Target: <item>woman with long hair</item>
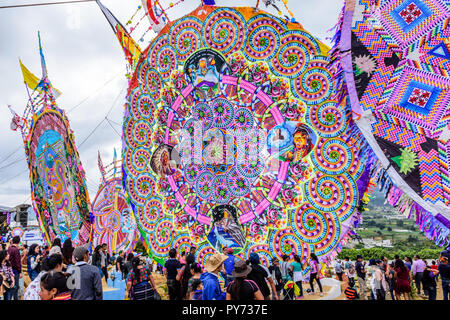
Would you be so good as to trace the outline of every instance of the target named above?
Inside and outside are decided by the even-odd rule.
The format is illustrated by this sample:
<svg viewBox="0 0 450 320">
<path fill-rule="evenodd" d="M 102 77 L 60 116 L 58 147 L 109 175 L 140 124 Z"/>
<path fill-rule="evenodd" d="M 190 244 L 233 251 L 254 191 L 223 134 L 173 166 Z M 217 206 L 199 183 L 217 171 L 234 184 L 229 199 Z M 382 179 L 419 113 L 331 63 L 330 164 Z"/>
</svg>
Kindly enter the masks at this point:
<svg viewBox="0 0 450 320">
<path fill-rule="evenodd" d="M 192 255 L 188 255 L 186 259 L 185 263 L 181 269 L 179 271 L 176 277 L 176 280 L 180 282 L 181 286 L 180 291 L 182 299 L 187 299 L 188 283 L 192 275 L 191 272 L 191 266 L 195 261 L 195 257 Z"/>
<path fill-rule="evenodd" d="M 11 293 L 15 285 L 15 280 L 13 270 L 11 265 L 9 261 L 9 255 L 7 251 L 8 250 L 4 250 L 0 251 L 0 275 L 3 280 L 2 284 L 0 285 L 4 287 L 4 293 L 3 291 L 4 299 L 5 300 L 10 300 L 11 296 Z"/>
<path fill-rule="evenodd" d="M 127 278 L 127 289 L 129 292 L 129 296 L 131 300 L 154 300 L 158 299 L 159 295 L 156 290 L 156 286 L 154 280 L 148 267 L 144 267 L 144 263 L 139 257 L 135 257 L 132 261 L 132 270 L 129 274 Z"/>
<path fill-rule="evenodd" d="M 310 256 L 310 263 L 309 261 L 310 269 L 310 279 L 309 281 L 311 289 L 311 293 L 314 294 L 314 287 L 313 283 L 315 279 L 319 287 L 320 292 L 320 296 L 323 296 L 323 291 L 321 283 L 319 277 L 320 267 L 321 269 L 320 263 L 315 253 L 311 253 Z"/>
<path fill-rule="evenodd" d="M 51 245 L 52 248 L 56 246 L 59 246 L 60 248 L 62 247 L 61 240 L 60 238 L 55 238 L 52 243 L 52 247 Z"/>
<path fill-rule="evenodd" d="M 129 274 L 132 269 L 132 261 L 134 258 L 134 254 L 131 252 L 127 254 L 126 261 L 124 264 L 123 269 L 124 279 L 126 279 L 127 278 Z"/>
<path fill-rule="evenodd" d="M 72 244 L 72 240 L 69 238 L 64 241 L 62 249 L 63 262 L 67 267 L 73 264 L 72 257 L 74 249 L 73 245 Z"/>
<path fill-rule="evenodd" d="M 300 291 L 300 295 L 296 298 L 299 299 L 303 298 L 303 290 L 302 286 L 303 276 L 303 265 L 302 265 L 300 257 L 298 255 L 294 255 L 294 261 L 291 265 L 291 270 L 293 273 L 293 281 L 298 287 Z"/>
<path fill-rule="evenodd" d="M 27 269 L 28 275 L 32 281 L 37 277 L 40 271 L 41 267 L 41 261 L 42 257 L 40 252 L 40 248 L 38 244 L 32 244 L 29 250 L 27 260 Z"/>
<path fill-rule="evenodd" d="M 97 267 L 99 269 L 100 275 L 103 275 L 103 272 L 101 268 L 101 256 L 100 251 L 102 247 L 101 245 L 97 245 L 94 250 L 94 251 L 92 255 L 92 265 Z"/>
<path fill-rule="evenodd" d="M 400 300 L 400 297 L 403 296 L 405 300 L 409 300 L 409 295 L 411 292 L 410 277 L 410 273 L 408 269 L 402 260 L 398 259 L 399 260 L 395 260 L 394 269 L 394 278 L 396 281 L 395 288 L 395 292 L 397 300 Z"/>
<path fill-rule="evenodd" d="M 228 286 L 226 290 L 226 300 L 243 301 L 264 300 L 264 296 L 259 289 L 258 285 L 253 281 L 247 279 L 247 275 L 252 271 L 252 268 L 247 265 L 244 261 L 240 260 L 236 262 L 232 275 L 234 279 Z"/>
<path fill-rule="evenodd" d="M 39 294 L 42 301 L 43 300 L 71 300 L 71 295 L 70 291 L 67 287 L 67 277 L 61 272 L 54 271 L 50 271 L 42 276 L 40 284 L 41 290 Z"/>
<path fill-rule="evenodd" d="M 59 254 L 52 254 L 42 260 L 41 272 L 39 274 L 26 288 L 24 295 L 24 300 L 41 300 L 39 293 L 41 289 L 40 286 L 41 279 L 43 275 L 50 271 L 62 272 L 63 268 L 63 257 Z"/>
</svg>

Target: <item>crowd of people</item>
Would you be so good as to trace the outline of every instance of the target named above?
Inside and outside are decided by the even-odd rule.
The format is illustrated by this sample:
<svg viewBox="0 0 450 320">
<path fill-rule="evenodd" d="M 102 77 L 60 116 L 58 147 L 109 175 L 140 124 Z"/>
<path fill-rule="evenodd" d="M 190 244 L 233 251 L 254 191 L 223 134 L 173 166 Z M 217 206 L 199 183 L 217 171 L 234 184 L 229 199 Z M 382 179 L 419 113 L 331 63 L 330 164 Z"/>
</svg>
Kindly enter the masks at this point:
<svg viewBox="0 0 450 320">
<path fill-rule="evenodd" d="M 304 265 L 299 256 L 295 255 L 293 262 L 289 262 L 289 256 L 284 256 L 281 262 L 275 258 L 271 260 L 271 265 L 267 267 L 261 263 L 260 256 L 256 253 L 251 253 L 245 262 L 234 254 L 233 248 L 224 248 L 222 254 L 216 253 L 207 258 L 204 271 L 199 262 L 195 260 L 196 247 L 191 247 L 185 258 L 181 257 L 177 260 L 177 253 L 175 249 L 169 250 L 169 258 L 165 263 L 164 268 L 170 300 L 291 300 L 303 298 Z M 316 255 L 312 253 L 308 261 L 310 268 L 308 294 L 315 295 L 314 281 L 318 287 L 320 296 L 324 294 L 320 279 L 321 265 Z M 220 279 L 223 279 L 223 290 Z"/>
<path fill-rule="evenodd" d="M 121 252 L 109 256 L 106 244 L 97 246 L 91 254 L 88 244 L 74 248 L 69 238 L 62 245 L 60 239 L 56 238 L 50 247 L 34 244 L 29 247 L 20 243 L 20 237 L 15 236 L 7 243 L 1 243 L 0 254 L 0 295 L 5 300 L 88 300 L 103 300 L 103 287 L 112 269 L 125 280 L 128 298 L 134 300 L 161 300 L 154 277 L 155 271 L 166 278 L 169 300 L 295 300 L 304 299 L 304 294 L 324 296 L 321 280 L 323 268 L 314 252 L 305 262 L 295 254 L 292 260 L 286 255 L 279 261 L 276 257 L 271 260 L 270 266 L 265 266 L 257 253 L 251 253 L 246 261 L 241 260 L 231 248 L 224 248 L 222 254 L 218 253 L 209 256 L 203 267 L 196 258 L 196 247 L 192 246 L 189 252 L 182 252 L 179 256 L 175 249 L 169 250 L 169 257 L 164 265 L 160 265 L 140 255 Z M 442 285 L 443 299 L 448 301 L 450 293 L 450 278 L 449 251 L 443 251 L 438 261 L 427 262 L 419 257 L 400 259 L 397 255 L 392 263 L 382 256 L 380 260 L 370 260 L 368 264 L 359 256 L 354 264 L 348 257 L 343 261 L 337 260 L 334 267 L 337 280 L 347 284 L 344 292 L 347 300 L 385 300 L 389 292 L 392 300 L 411 299 L 414 293 L 430 300 L 436 300 L 438 283 Z"/>
<path fill-rule="evenodd" d="M 416 254 L 413 259 L 406 257 L 403 260 L 396 254 L 392 263 L 384 256 L 377 260 L 371 259 L 368 264 L 364 261 L 362 256 L 358 255 L 354 265 L 347 256 L 344 262 L 337 260 L 335 264 L 335 273 L 341 282 L 345 273 L 348 282 L 347 287 L 344 292 L 347 299 L 352 300 L 360 299 L 363 300 L 386 300 L 389 294 L 391 300 L 411 300 L 416 295 L 429 300 L 436 300 L 439 281 L 442 287 L 443 300 L 449 300 L 450 296 L 450 267 L 449 263 L 450 251 L 444 250 L 437 261 L 433 259 L 430 264 L 426 259 L 422 259 Z M 358 281 L 358 287 L 356 285 L 355 277 Z"/>
</svg>

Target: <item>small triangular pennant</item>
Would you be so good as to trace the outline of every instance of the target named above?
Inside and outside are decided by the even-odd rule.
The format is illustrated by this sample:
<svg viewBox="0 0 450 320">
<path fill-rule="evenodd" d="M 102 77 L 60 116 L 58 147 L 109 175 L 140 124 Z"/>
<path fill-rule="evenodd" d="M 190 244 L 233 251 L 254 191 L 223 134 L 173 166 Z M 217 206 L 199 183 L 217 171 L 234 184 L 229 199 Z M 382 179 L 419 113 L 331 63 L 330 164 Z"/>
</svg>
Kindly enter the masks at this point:
<svg viewBox="0 0 450 320">
<path fill-rule="evenodd" d="M 395 162 L 399 167 L 401 167 L 402 161 L 403 160 L 401 156 L 395 156 L 397 157 L 392 157 L 391 160 Z"/>
<path fill-rule="evenodd" d="M 450 60 L 450 54 L 445 44 L 445 43 L 442 42 L 442 43 L 438 45 L 428 52 L 431 55 L 445 59 Z"/>
</svg>

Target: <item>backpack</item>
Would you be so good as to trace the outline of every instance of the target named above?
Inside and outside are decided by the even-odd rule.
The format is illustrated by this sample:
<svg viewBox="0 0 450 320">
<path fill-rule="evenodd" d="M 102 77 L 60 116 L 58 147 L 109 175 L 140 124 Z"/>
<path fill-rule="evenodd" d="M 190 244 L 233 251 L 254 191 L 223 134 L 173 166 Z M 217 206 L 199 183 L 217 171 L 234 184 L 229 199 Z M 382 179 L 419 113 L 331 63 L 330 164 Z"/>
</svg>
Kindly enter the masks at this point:
<svg viewBox="0 0 450 320">
<path fill-rule="evenodd" d="M 159 300 L 161 299 L 159 294 L 152 286 L 149 282 L 150 281 L 144 281 L 142 282 L 132 286 L 130 291 L 129 296 L 131 300 Z M 144 268 L 142 271 L 145 272 Z"/>
</svg>

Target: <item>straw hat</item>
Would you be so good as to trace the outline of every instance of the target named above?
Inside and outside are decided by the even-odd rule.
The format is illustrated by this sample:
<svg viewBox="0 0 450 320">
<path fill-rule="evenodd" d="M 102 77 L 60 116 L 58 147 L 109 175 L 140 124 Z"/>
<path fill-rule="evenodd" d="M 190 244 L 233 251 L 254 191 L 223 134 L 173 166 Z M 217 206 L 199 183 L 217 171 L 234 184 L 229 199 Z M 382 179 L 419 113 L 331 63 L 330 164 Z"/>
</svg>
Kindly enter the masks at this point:
<svg viewBox="0 0 450 320">
<path fill-rule="evenodd" d="M 228 257 L 228 256 L 218 253 L 216 253 L 214 254 L 208 258 L 205 264 L 205 268 L 208 272 L 212 272 L 216 270 Z"/>
</svg>

